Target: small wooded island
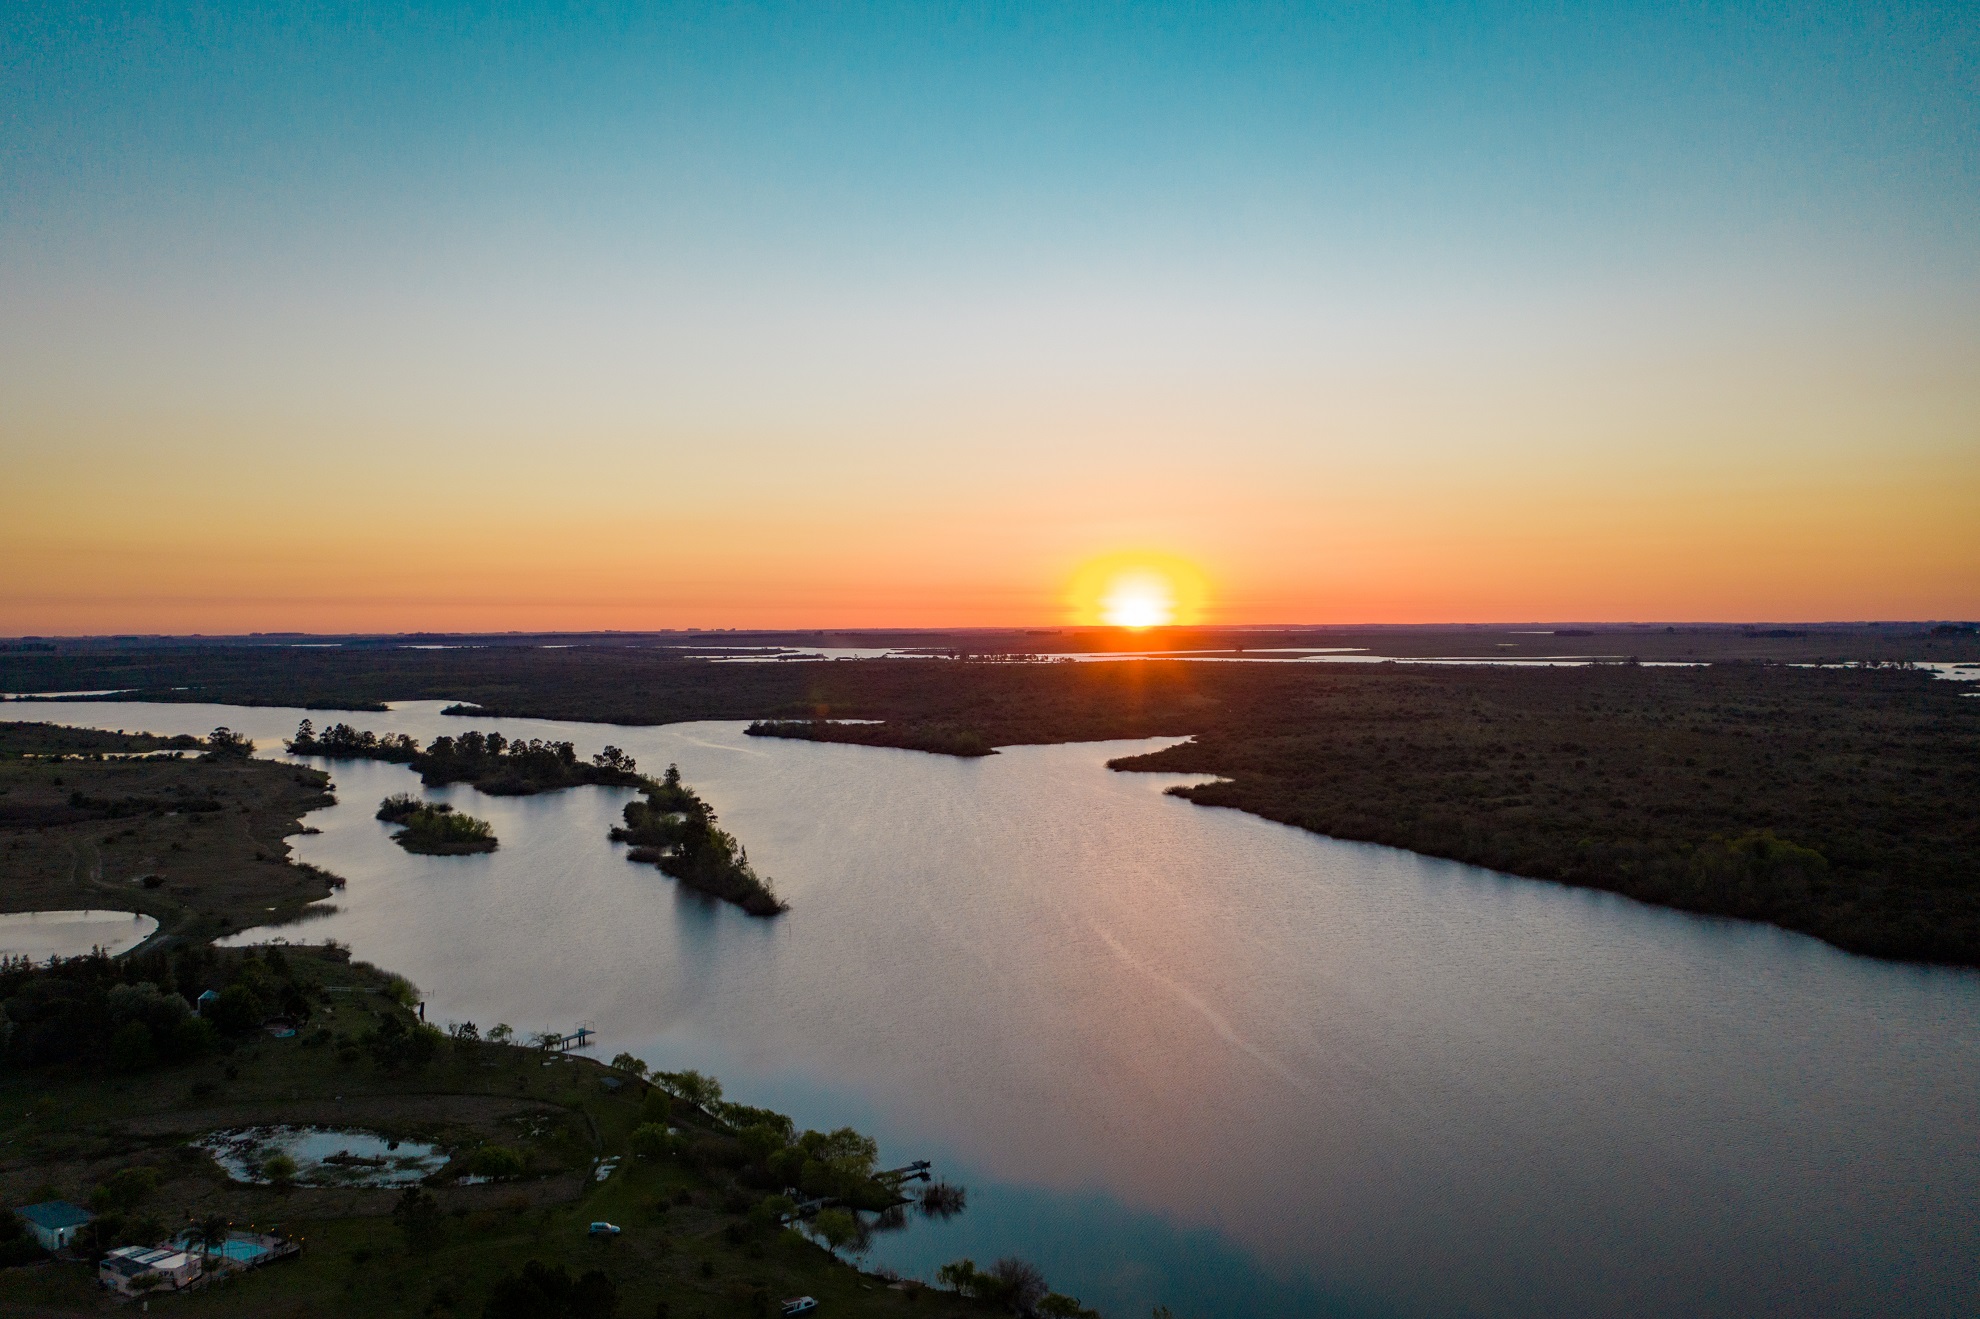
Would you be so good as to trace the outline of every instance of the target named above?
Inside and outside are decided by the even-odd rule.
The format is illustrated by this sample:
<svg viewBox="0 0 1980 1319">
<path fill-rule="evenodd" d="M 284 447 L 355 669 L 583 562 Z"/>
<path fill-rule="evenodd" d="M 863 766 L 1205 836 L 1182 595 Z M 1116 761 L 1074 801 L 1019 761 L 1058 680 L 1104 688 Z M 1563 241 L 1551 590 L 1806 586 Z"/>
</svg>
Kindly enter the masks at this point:
<svg viewBox="0 0 1980 1319">
<path fill-rule="evenodd" d="M 586 784 L 637 787 L 647 799 L 626 804 L 624 827 L 612 829 L 611 839 L 632 844 L 629 859 L 654 865 L 682 884 L 739 906 L 750 915 L 768 917 L 789 910 L 768 881 L 753 869 L 739 840 L 717 826 L 715 812 L 682 782 L 676 765 L 657 781 L 638 772 L 636 760 L 615 746 L 607 746 L 587 763 L 580 760 L 570 742 L 511 742 L 498 733 L 467 732 L 457 737 L 440 737 L 424 748 L 409 734 L 379 734 L 338 723 L 318 734 L 306 718 L 287 747 L 294 754 L 350 759 L 373 759 L 409 765 L 431 786 L 463 781 L 493 795 L 526 795 Z M 487 823 L 404 794 L 383 801 L 377 818 L 407 825 L 394 839 L 409 851 L 438 854 L 494 851 L 497 841 Z"/>
<path fill-rule="evenodd" d="M 488 821 L 455 812 L 450 804 L 425 802 L 408 794 L 398 794 L 383 799 L 376 814 L 376 819 L 403 826 L 392 839 L 407 852 L 434 855 L 459 855 L 492 852 L 500 845 Z"/>
</svg>

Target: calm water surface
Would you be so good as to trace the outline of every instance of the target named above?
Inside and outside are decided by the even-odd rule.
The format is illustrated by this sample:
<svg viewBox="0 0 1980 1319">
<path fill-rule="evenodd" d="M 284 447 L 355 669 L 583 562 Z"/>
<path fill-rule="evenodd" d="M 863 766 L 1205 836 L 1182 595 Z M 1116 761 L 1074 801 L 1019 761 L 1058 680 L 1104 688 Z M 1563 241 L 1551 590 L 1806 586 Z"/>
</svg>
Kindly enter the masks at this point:
<svg viewBox="0 0 1980 1319">
<path fill-rule="evenodd" d="M 139 945 L 157 929 L 157 919 L 127 911 L 85 910 L 63 910 L 0 914 L 0 956 L 26 957 L 39 962 L 53 956 L 65 957 L 84 956 L 98 949 L 113 956 Z"/>
<path fill-rule="evenodd" d="M 1706 920 L 1377 847 L 1344 843 L 1161 795 L 1182 776 L 1109 773 L 1103 762 L 1150 742 L 1021 748 L 972 762 L 890 750 L 745 738 L 734 723 L 630 729 L 524 720 L 447 719 L 432 702 L 377 715 L 313 715 L 426 738 L 471 726 L 627 748 L 651 771 L 676 760 L 794 907 L 771 923 L 701 901 L 605 840 L 629 793 L 599 788 L 504 800 L 458 786 L 431 794 L 493 821 L 503 845 L 492 857 L 422 858 L 402 853 L 370 812 L 417 779 L 398 766 L 329 762 L 343 804 L 312 816 L 299 856 L 349 878 L 332 915 L 280 932 L 294 940 L 333 937 L 421 985 L 433 1019 L 601 1029 L 604 1049 L 718 1073 L 732 1097 L 786 1108 L 804 1125 L 856 1124 L 881 1138 L 884 1159 L 927 1157 L 972 1192 L 963 1217 L 878 1238 L 867 1259 L 924 1275 L 956 1255 L 1030 1257 L 1057 1285 L 1120 1317 L 1166 1302 L 1180 1315 L 1980 1314 L 1980 976 L 1870 962 L 1770 928 Z M 224 721 L 273 746 L 303 711 L 94 703 L 34 713 L 102 727 L 198 733 Z"/>
</svg>

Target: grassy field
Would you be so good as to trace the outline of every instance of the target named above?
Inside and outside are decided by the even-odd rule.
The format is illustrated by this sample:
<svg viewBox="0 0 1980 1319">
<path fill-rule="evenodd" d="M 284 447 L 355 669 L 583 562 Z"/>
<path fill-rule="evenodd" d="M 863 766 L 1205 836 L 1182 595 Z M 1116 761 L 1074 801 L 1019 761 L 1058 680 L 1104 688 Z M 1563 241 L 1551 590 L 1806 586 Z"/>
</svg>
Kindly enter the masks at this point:
<svg viewBox="0 0 1980 1319">
<path fill-rule="evenodd" d="M 128 1168 L 150 1169 L 157 1183 L 136 1202 L 108 1208 L 114 1240 L 150 1241 L 208 1214 L 303 1241 L 302 1256 L 186 1294 L 153 1299 L 154 1312 L 202 1316 L 480 1315 L 496 1281 L 531 1259 L 578 1274 L 599 1269 L 617 1285 L 619 1316 L 719 1316 L 766 1313 L 767 1301 L 800 1293 L 819 1297 L 827 1315 L 981 1313 L 980 1305 L 949 1293 L 908 1294 L 848 1267 L 797 1233 L 752 1225 L 745 1212 L 765 1194 L 737 1184 L 735 1142 L 718 1124 L 676 1103 L 670 1120 L 695 1138 L 702 1157 L 631 1157 L 631 1134 L 654 1115 L 644 1085 L 592 1061 L 544 1055 L 534 1048 L 444 1039 L 424 1065 L 383 1066 L 370 1043 L 388 1016 L 415 1030 L 402 982 L 329 951 L 286 949 L 280 976 L 300 986 L 313 1005 L 306 1028 L 289 1040 L 252 1030 L 198 1061 L 121 1076 L 87 1059 L 8 1068 L 0 1082 L 0 1192 L 9 1205 L 53 1194 L 98 1206 Z M 438 1239 L 415 1240 L 393 1218 L 400 1190 L 255 1186 L 232 1181 L 190 1141 L 218 1129 L 279 1122 L 325 1124 L 438 1143 L 464 1160 L 488 1143 L 516 1152 L 526 1172 L 473 1187 L 437 1183 Z M 121 1309 L 100 1293 L 86 1264 L 59 1262 L 0 1271 L 0 1313 L 91 1313 Z M 585 1229 L 596 1219 L 623 1227 L 617 1239 L 592 1239 Z M 591 1174 L 597 1158 L 625 1159 L 602 1185 Z M 238 954 L 220 954 L 222 977 Z"/>
<path fill-rule="evenodd" d="M 301 815 L 329 802 L 327 775 L 315 770 L 234 756 L 214 758 L 192 748 L 183 759 L 100 759 L 156 750 L 160 739 L 20 723 L 0 723 L 0 911 L 100 908 L 143 912 L 160 920 L 160 937 L 201 941 L 229 931 L 293 918 L 303 907 L 332 893 L 332 877 L 292 862 L 285 838 L 302 830 Z"/>
</svg>

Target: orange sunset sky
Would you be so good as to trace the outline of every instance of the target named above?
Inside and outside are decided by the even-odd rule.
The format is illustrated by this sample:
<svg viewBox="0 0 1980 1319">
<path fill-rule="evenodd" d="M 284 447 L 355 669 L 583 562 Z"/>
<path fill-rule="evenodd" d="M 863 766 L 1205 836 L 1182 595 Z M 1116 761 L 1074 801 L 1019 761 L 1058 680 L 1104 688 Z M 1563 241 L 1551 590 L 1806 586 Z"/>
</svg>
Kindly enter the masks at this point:
<svg viewBox="0 0 1980 1319">
<path fill-rule="evenodd" d="M 1646 9 L 1599 30 L 1501 12 L 1404 45 L 1369 17 L 1123 10 L 1003 26 L 951 21 L 930 6 L 873 18 L 676 11 L 605 30 L 518 13 L 471 23 L 209 15 L 142 28 L 9 29 L 10 156 L 0 179 L 0 633 L 1039 625 L 1099 618 L 1094 566 L 1160 572 L 1180 618 L 1216 623 L 1927 618 L 1980 616 L 1980 120 L 1971 84 L 1908 37 L 1757 18 L 1697 32 Z"/>
</svg>

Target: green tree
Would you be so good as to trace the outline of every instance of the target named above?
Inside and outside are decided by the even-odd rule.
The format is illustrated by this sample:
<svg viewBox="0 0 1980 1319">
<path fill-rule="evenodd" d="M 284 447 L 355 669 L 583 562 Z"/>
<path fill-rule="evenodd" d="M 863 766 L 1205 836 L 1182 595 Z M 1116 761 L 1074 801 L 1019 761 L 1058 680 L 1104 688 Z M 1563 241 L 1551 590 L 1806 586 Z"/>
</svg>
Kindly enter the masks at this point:
<svg viewBox="0 0 1980 1319">
<path fill-rule="evenodd" d="M 692 1070 L 676 1073 L 660 1073 L 656 1078 L 675 1095 L 692 1106 L 704 1109 L 721 1100 L 722 1090 L 719 1080 Z"/>
<path fill-rule="evenodd" d="M 831 1249 L 836 1252 L 858 1237 L 858 1223 L 850 1211 L 839 1208 L 828 1208 L 819 1212 L 810 1224 L 811 1231 Z"/>
<path fill-rule="evenodd" d="M 513 1149 L 498 1145 L 485 1145 L 477 1150 L 470 1161 L 470 1168 L 474 1174 L 498 1180 L 519 1177 L 526 1171 L 526 1163 L 521 1154 Z"/>
<path fill-rule="evenodd" d="M 382 1070 L 394 1072 L 418 1071 L 426 1067 L 436 1055 L 443 1037 L 437 1028 L 417 1023 L 410 1024 L 398 1014 L 388 1010 L 380 1016 L 377 1026 L 364 1037 L 364 1044 L 376 1065 Z"/>
<path fill-rule="evenodd" d="M 983 1277 L 971 1259 L 965 1257 L 940 1266 L 937 1271 L 937 1279 L 939 1284 L 967 1296 L 976 1296 L 978 1286 Z"/>
<path fill-rule="evenodd" d="M 495 1282 L 483 1311 L 483 1319 L 608 1319 L 617 1314 L 620 1302 L 616 1285 L 600 1270 L 591 1270 L 574 1280 L 563 1265 L 548 1266 L 531 1259 L 518 1271 L 506 1274 Z"/>
<path fill-rule="evenodd" d="M 208 1018 L 216 1029 L 225 1034 L 242 1034 L 257 1027 L 266 1015 L 264 1002 L 247 983 L 235 983 L 223 989 L 208 1010 Z"/>
<path fill-rule="evenodd" d="M 681 1138 L 670 1134 L 664 1125 L 657 1123 L 645 1123 L 635 1129 L 629 1138 L 629 1147 L 634 1156 L 643 1160 L 657 1160 L 675 1153 L 680 1147 Z"/>
<path fill-rule="evenodd" d="M 750 1210 L 750 1223 L 760 1229 L 767 1229 L 775 1226 L 782 1221 L 785 1216 L 795 1212 L 795 1202 L 783 1195 L 771 1195 L 766 1197 Z"/>
<path fill-rule="evenodd" d="M 136 1208 L 154 1193 L 159 1183 L 159 1176 L 155 1169 L 143 1166 L 135 1166 L 120 1170 L 107 1179 L 90 1198 L 90 1207 L 99 1213 L 112 1212 L 127 1212 Z"/>
<path fill-rule="evenodd" d="M 1055 1293 L 1049 1293 L 1037 1303 L 1036 1310 L 1038 1314 L 1054 1319 L 1100 1319 L 1099 1311 L 1083 1306 L 1077 1298 Z"/>
<path fill-rule="evenodd" d="M 217 1214 L 208 1214 L 199 1219 L 193 1229 L 194 1240 L 208 1257 L 228 1241 L 231 1224 L 225 1217 Z"/>
<path fill-rule="evenodd" d="M 787 1145 L 783 1133 L 766 1124 L 759 1123 L 748 1127 L 739 1133 L 739 1145 L 752 1164 L 766 1165 L 773 1154 L 784 1149 Z"/>
<path fill-rule="evenodd" d="M 288 1154 L 278 1152 L 263 1162 L 261 1166 L 262 1175 L 275 1187 L 280 1190 L 286 1190 L 293 1186 L 298 1170 L 296 1163 Z"/>
<path fill-rule="evenodd" d="M 992 1267 L 990 1275 L 996 1279 L 1000 1299 L 1023 1315 L 1033 1314 L 1038 1305 L 1049 1293 L 1043 1274 L 1036 1266 L 1015 1257 L 1000 1258 Z"/>
<path fill-rule="evenodd" d="M 256 746 L 253 741 L 223 725 L 215 728 L 207 740 L 208 747 L 207 756 L 213 759 L 224 759 L 231 758 L 244 759 L 252 756 Z"/>
<path fill-rule="evenodd" d="M 113 1070 L 126 1073 L 139 1072 L 152 1066 L 156 1061 L 157 1055 L 151 1032 L 143 1021 L 132 1020 L 119 1027 L 111 1037 L 108 1048 L 108 1061 Z"/>
<path fill-rule="evenodd" d="M 417 1185 L 406 1188 L 392 1213 L 393 1221 L 403 1234 L 409 1250 L 419 1254 L 427 1254 L 437 1248 L 444 1238 L 445 1220 L 437 1199 Z"/>
<path fill-rule="evenodd" d="M 809 1155 L 800 1174 L 806 1189 L 848 1198 L 871 1178 L 878 1155 L 878 1143 L 849 1127 L 843 1127 L 828 1134 L 807 1132 L 800 1145 Z"/>
</svg>

